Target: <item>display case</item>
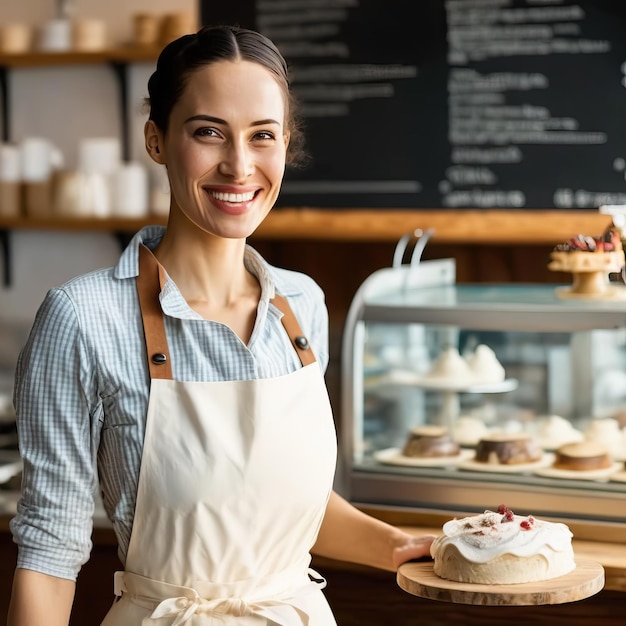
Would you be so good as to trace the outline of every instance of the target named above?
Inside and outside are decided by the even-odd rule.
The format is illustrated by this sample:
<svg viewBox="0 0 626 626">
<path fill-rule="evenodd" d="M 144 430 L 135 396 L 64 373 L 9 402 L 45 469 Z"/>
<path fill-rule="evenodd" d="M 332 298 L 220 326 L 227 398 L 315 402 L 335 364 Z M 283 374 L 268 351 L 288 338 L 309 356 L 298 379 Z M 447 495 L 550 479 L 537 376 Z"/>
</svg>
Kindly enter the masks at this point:
<svg viewBox="0 0 626 626">
<path fill-rule="evenodd" d="M 356 293 L 346 319 L 342 351 L 342 404 L 340 484 L 344 494 L 355 504 L 429 512 L 480 511 L 503 503 L 542 516 L 620 525 L 626 521 L 626 429 L 626 298 L 561 298 L 557 284 L 457 284 L 455 262 L 451 258 L 385 267 L 368 277 Z M 529 439 L 541 449 L 534 460 L 506 463 L 477 460 L 477 450 L 483 440 Z M 577 441 L 596 442 L 587 448 L 606 450 L 610 461 L 603 468 L 584 471 L 555 468 L 555 461 L 562 446 Z M 413 432 L 429 430 L 447 433 L 458 446 L 457 453 L 412 455 L 405 448 Z M 481 373 L 473 369 L 481 349 L 492 363 Z M 441 367 L 447 355 L 450 364 L 466 368 L 442 375 Z"/>
</svg>

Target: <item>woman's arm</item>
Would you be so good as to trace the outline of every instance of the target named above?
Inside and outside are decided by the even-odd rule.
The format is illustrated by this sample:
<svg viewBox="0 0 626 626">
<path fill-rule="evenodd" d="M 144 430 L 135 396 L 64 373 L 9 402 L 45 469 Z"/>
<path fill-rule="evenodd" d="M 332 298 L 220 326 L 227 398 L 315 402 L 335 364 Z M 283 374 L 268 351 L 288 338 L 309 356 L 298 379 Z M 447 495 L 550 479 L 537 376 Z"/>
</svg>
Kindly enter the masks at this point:
<svg viewBox="0 0 626 626">
<path fill-rule="evenodd" d="M 44 624 L 48 626 L 68 626 L 75 590 L 75 585 L 74 581 L 51 576 L 30 570 L 18 568 L 15 572 L 11 600 L 9 609 L 7 626 L 40 626 Z"/>
<path fill-rule="evenodd" d="M 430 555 L 430 545 L 434 539 L 433 535 L 414 536 L 364 513 L 359 510 L 333 491 L 329 500 L 322 525 L 312 552 L 319 556 L 366 565 L 395 572 L 398 566 L 406 561 Z"/>
</svg>

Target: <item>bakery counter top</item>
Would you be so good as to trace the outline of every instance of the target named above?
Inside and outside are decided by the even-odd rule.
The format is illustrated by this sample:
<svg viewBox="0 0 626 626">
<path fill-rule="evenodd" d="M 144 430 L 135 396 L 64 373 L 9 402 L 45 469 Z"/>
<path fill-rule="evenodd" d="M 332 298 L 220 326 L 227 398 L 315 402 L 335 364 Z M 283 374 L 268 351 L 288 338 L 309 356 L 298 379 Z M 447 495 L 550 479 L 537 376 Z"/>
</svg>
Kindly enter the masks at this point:
<svg viewBox="0 0 626 626">
<path fill-rule="evenodd" d="M 605 568 L 605 590 L 626 592 L 626 544 L 615 530 L 600 524 L 595 526 L 587 523 L 583 526 L 567 522 L 574 534 L 573 547 L 577 557 L 595 560 Z M 440 534 L 443 523 L 455 515 L 446 515 L 439 513 L 424 513 L 408 509 L 401 510 L 382 508 L 362 507 L 366 512 L 415 534 Z M 111 527 L 102 509 L 98 507 L 94 516 L 94 543 L 102 545 L 115 545 L 115 540 Z M 15 513 L 18 493 L 13 491 L 0 492 L 0 531 L 8 532 L 10 520 Z M 352 570 L 369 569 L 325 559 L 316 558 L 316 562 L 333 569 L 348 569 Z M 599 537 L 610 538 L 610 541 L 597 541 L 590 538 L 594 534 Z"/>
</svg>

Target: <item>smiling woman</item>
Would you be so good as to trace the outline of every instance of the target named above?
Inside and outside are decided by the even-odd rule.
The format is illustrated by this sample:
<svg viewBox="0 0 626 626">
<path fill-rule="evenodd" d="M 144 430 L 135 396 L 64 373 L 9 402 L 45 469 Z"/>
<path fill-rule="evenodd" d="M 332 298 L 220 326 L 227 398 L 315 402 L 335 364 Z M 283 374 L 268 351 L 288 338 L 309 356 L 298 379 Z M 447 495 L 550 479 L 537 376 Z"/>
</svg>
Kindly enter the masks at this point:
<svg viewBox="0 0 626 626">
<path fill-rule="evenodd" d="M 333 416 L 323 376 L 328 363 L 328 316 L 321 288 L 304 274 L 271 266 L 245 242 L 274 207 L 286 166 L 298 164 L 303 152 L 284 60 L 270 40 L 253 31 L 225 26 L 204 28 L 165 47 L 149 82 L 150 115 L 145 127 L 146 151 L 166 169 L 172 192 L 167 227 L 146 227 L 134 236 L 116 266 L 80 276 L 48 292 L 18 363 L 15 393 L 20 446 L 24 462 L 23 493 L 11 527 L 19 552 L 8 625 L 68 626 L 76 576 L 89 555 L 95 493 L 99 492 L 116 534 L 123 568 L 115 577 L 116 600 L 102 626 L 139 626 L 148 622 L 204 626 L 215 622 L 240 626 L 330 626 L 336 622 L 321 590 L 327 582 L 309 567 L 312 553 L 394 571 L 402 562 L 428 555 L 432 536 L 416 537 L 360 512 L 332 490 L 337 450 Z"/>
<path fill-rule="evenodd" d="M 249 236 L 274 206 L 284 174 L 290 134 L 285 124 L 286 106 L 278 83 L 268 71 L 257 63 L 243 60 L 233 60 L 207 65 L 196 70 L 170 113 L 167 133 L 162 132 L 152 119 L 146 123 L 146 147 L 151 157 L 158 163 L 166 165 L 171 185 L 172 198 L 170 217 L 183 231 L 200 229 L 216 236 L 241 239 Z M 178 238 L 181 231 L 169 229 L 161 243 L 167 249 L 172 234 Z M 233 112 L 232 97 L 236 92 L 243 105 Z"/>
</svg>

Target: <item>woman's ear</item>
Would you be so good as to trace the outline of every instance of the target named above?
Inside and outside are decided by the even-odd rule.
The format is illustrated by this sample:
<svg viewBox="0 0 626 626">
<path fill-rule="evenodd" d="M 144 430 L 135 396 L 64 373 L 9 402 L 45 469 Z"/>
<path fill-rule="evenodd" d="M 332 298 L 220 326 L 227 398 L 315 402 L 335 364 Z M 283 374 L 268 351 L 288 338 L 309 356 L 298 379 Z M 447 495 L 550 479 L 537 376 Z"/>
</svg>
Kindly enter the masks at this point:
<svg viewBox="0 0 626 626">
<path fill-rule="evenodd" d="M 165 162 L 162 148 L 163 142 L 162 134 L 156 125 L 153 120 L 148 120 L 144 127 L 145 146 L 147 152 L 152 159 L 154 161 L 159 164 L 164 164 Z"/>
</svg>

